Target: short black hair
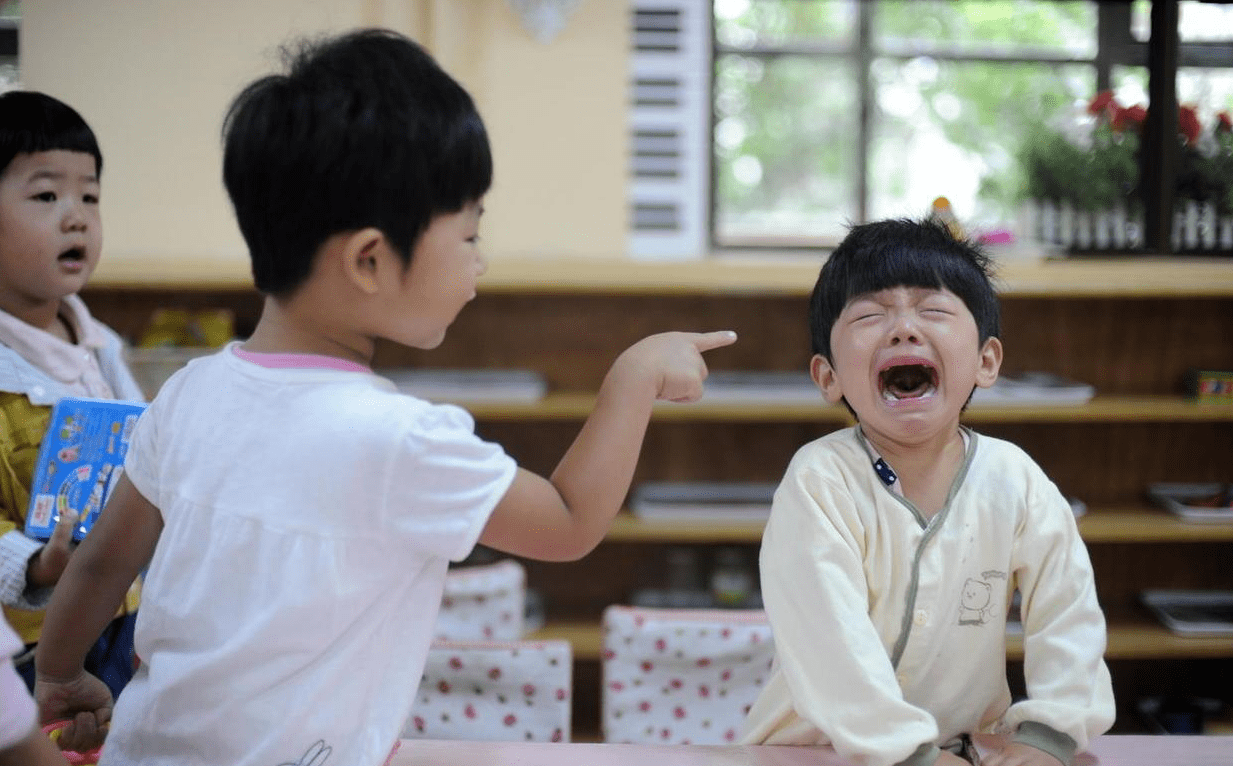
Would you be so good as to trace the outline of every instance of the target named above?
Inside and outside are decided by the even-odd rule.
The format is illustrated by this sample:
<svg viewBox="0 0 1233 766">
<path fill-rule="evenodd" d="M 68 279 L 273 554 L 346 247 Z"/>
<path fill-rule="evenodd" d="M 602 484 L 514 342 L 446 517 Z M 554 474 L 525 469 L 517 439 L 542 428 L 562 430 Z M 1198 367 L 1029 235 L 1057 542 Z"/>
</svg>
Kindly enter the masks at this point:
<svg viewBox="0 0 1233 766">
<path fill-rule="evenodd" d="M 59 150 L 73 151 L 89 154 L 95 158 L 96 176 L 101 177 L 102 155 L 95 134 L 77 111 L 58 99 L 37 91 L 17 90 L 0 94 L 0 174 L 4 173 L 17 155 Z"/>
<path fill-rule="evenodd" d="M 810 299 L 809 321 L 813 354 L 819 354 L 832 362 L 830 336 L 834 323 L 849 301 L 858 296 L 898 286 L 946 289 L 958 296 L 973 315 L 982 346 L 990 337 L 1000 337 L 1000 305 L 992 280 L 992 264 L 986 253 L 975 243 L 954 236 L 944 224 L 928 219 L 918 221 L 900 218 L 873 222 L 854 226 L 822 267 Z"/>
<path fill-rule="evenodd" d="M 470 96 L 424 49 L 406 37 L 387 30 L 366 29 L 331 38 L 300 41 L 282 49 L 287 72 L 263 77 L 248 85 L 234 100 L 224 122 L 223 178 L 250 255 L 256 288 L 267 295 L 285 295 L 297 289 L 309 275 L 317 249 L 333 234 L 369 227 L 379 228 L 408 265 L 416 241 L 436 214 L 456 212 L 482 197 L 491 184 L 492 160 L 485 128 Z"/>
</svg>

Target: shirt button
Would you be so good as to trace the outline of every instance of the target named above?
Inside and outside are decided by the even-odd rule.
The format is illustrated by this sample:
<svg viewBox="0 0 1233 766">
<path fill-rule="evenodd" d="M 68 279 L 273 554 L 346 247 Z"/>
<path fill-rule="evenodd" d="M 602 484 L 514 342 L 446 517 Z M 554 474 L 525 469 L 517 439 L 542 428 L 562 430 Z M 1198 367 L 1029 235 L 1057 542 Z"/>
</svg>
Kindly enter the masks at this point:
<svg viewBox="0 0 1233 766">
<path fill-rule="evenodd" d="M 924 610 L 916 610 L 914 617 L 914 625 L 921 626 L 927 625 L 928 621 L 928 613 Z"/>
</svg>

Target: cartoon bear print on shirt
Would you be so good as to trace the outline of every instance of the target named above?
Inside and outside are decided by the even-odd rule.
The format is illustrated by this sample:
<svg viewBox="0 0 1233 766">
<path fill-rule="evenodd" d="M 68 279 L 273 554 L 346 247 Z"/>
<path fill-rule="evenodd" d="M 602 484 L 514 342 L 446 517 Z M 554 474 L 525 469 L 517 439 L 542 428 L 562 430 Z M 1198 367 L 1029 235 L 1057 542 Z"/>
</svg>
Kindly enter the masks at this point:
<svg viewBox="0 0 1233 766">
<path fill-rule="evenodd" d="M 1006 573 L 998 570 L 989 570 L 981 573 L 980 579 L 974 578 L 967 578 L 963 586 L 960 601 L 958 625 L 985 625 L 995 613 L 994 586 L 987 580 L 994 579 L 1006 580 Z"/>
</svg>

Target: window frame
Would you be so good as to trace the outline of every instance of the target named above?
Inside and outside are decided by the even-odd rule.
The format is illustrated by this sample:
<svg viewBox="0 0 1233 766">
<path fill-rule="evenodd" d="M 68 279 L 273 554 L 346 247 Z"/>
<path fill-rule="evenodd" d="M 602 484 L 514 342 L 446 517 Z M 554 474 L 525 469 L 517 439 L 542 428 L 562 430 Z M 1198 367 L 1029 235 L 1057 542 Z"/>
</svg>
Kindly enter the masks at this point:
<svg viewBox="0 0 1233 766">
<path fill-rule="evenodd" d="M 711 251 L 818 249 L 816 244 L 793 244 L 786 235 L 783 241 L 723 241 L 717 236 L 719 163 L 714 138 L 716 122 L 716 74 L 722 56 L 736 55 L 757 58 L 791 56 L 846 59 L 856 68 L 859 105 L 856 168 L 856 210 L 859 221 L 868 221 L 871 126 L 871 105 L 874 99 L 870 70 L 875 58 L 908 61 L 923 54 L 940 61 L 956 62 L 1074 64 L 1091 66 L 1095 72 L 1097 93 L 1110 88 L 1114 66 L 1146 67 L 1149 75 L 1149 103 L 1164 103 L 1167 107 L 1150 111 L 1144 134 L 1142 188 L 1145 211 L 1144 250 L 1168 254 L 1172 250 L 1173 189 L 1178 163 L 1176 142 L 1166 142 L 1165 125 L 1177 125 L 1176 78 L 1179 67 L 1233 68 L 1233 46 L 1223 42 L 1182 43 L 1178 40 L 1179 0 L 1151 0 L 1151 40 L 1137 41 L 1131 31 L 1132 9 L 1130 0 L 1095 0 L 1097 15 L 1096 51 L 1091 57 L 1006 55 L 998 53 L 948 49 L 945 44 L 900 52 L 875 50 L 872 41 L 874 8 L 880 0 L 856 0 L 856 26 L 851 43 L 799 43 L 735 48 L 721 45 L 716 32 L 714 2 L 710 2 L 710 70 L 708 144 L 709 174 L 706 231 Z M 1229 3 L 1233 0 L 1199 0 L 1203 2 Z"/>
</svg>

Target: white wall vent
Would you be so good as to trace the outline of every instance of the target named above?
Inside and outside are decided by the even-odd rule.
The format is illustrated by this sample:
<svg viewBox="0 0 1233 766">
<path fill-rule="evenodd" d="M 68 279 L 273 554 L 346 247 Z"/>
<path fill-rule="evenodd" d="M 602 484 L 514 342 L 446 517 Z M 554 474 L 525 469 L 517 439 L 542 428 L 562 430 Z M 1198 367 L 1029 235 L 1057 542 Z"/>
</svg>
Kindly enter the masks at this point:
<svg viewBox="0 0 1233 766">
<path fill-rule="evenodd" d="M 629 255 L 649 259 L 680 259 L 701 257 L 708 249 L 709 107 L 711 29 L 709 0 L 635 0 L 631 3 L 630 172 L 628 198 L 630 209 Z"/>
</svg>

